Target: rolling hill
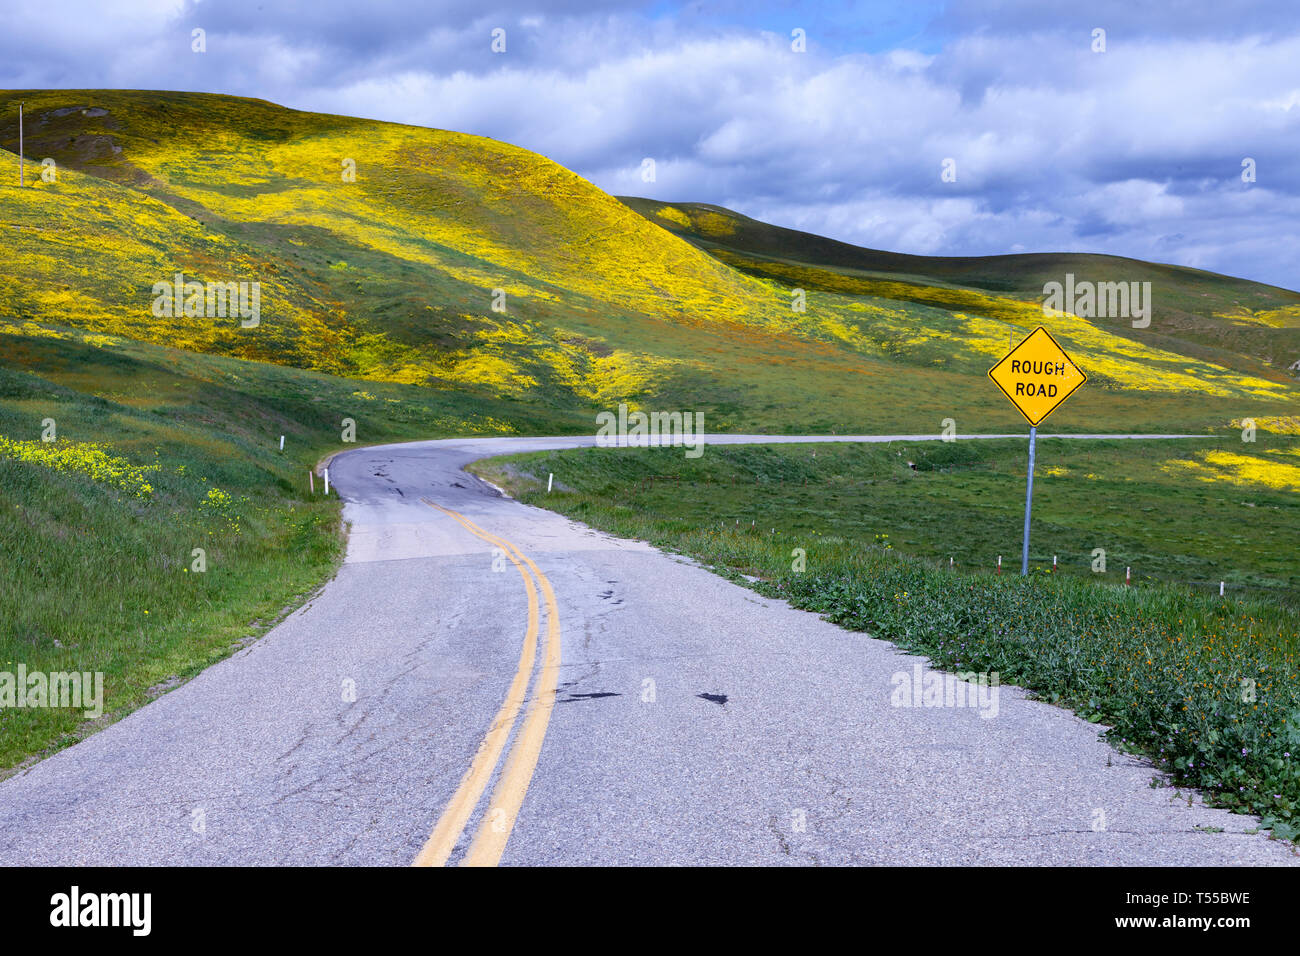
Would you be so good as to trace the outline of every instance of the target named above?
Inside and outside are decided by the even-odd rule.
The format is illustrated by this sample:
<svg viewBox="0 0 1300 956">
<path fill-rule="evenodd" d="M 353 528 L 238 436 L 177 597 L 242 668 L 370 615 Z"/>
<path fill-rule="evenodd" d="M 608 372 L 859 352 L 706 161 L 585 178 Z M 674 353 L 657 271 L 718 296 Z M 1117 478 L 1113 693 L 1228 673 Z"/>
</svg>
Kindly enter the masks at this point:
<svg viewBox="0 0 1300 956">
<path fill-rule="evenodd" d="M 626 400 L 649 407 L 701 409 L 716 429 L 937 430 L 943 417 L 956 417 L 963 432 L 1016 428 L 1018 416 L 982 377 L 1013 335 L 1044 320 L 1034 296 L 1048 275 L 1097 269 L 1098 257 L 1018 256 L 974 260 L 928 259 L 865 250 L 756 222 L 715 207 L 616 200 L 561 166 L 517 147 L 464 134 L 289 110 L 261 101 L 203 94 L 120 91 L 50 91 L 0 93 L 2 115 L 27 102 L 27 156 L 56 162 L 57 181 L 0 190 L 8 269 L 0 280 L 0 319 L 10 331 L 62 327 L 361 378 L 513 399 L 550 408 L 591 409 Z M 1093 379 L 1052 421 L 1062 429 L 1213 428 L 1245 416 L 1281 415 L 1296 406 L 1297 384 L 1283 367 L 1298 339 L 1296 293 L 1191 270 L 1122 261 L 1123 278 L 1156 280 L 1156 317 L 1150 329 L 1065 315 L 1046 322 Z M 202 281 L 261 282 L 261 325 L 151 314 L 152 286 L 177 274 Z M 6 122 L 0 180 L 14 182 L 16 134 Z M 791 308 L 794 287 L 807 289 L 807 311 Z"/>
<path fill-rule="evenodd" d="M 886 294 L 906 301 L 962 308 L 1014 321 L 1015 312 L 998 300 L 1002 297 L 1039 304 L 1045 284 L 1071 273 L 1079 280 L 1151 282 L 1153 323 L 1139 332 L 1126 320 L 1101 317 L 1095 320 L 1109 331 L 1254 374 L 1277 373 L 1300 359 L 1300 293 L 1251 281 L 1183 267 L 1106 255 L 1079 253 L 1035 253 L 973 257 L 924 257 L 863 248 L 823 237 L 767 224 L 721 207 L 698 203 L 666 203 L 632 197 L 619 197 L 628 205 L 659 225 L 747 272 L 834 291 Z"/>
</svg>

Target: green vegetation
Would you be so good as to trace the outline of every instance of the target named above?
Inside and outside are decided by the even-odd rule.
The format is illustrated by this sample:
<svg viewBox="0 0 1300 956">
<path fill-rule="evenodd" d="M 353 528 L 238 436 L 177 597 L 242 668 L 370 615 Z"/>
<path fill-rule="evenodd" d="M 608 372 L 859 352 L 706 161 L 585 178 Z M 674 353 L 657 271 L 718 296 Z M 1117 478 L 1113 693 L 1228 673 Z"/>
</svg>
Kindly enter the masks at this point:
<svg viewBox="0 0 1300 956">
<path fill-rule="evenodd" d="M 1062 469 L 1037 486 L 1033 573 L 1028 577 L 967 570 L 992 567 L 1000 551 L 1016 569 L 1023 488 L 1023 442 L 712 447 L 698 460 L 671 449 L 592 449 L 485 460 L 472 468 L 521 498 L 604 530 L 693 556 L 727 576 L 826 616 L 831 621 L 924 654 L 952 670 L 991 671 L 1110 728 L 1115 745 L 1148 755 L 1178 783 L 1204 788 L 1215 804 L 1260 815 L 1278 837 L 1300 835 L 1300 616 L 1293 544 L 1300 522 L 1294 491 L 1268 493 L 1249 481 L 1227 500 L 1224 477 L 1205 484 L 1160 476 L 1206 460 L 1220 442 L 1171 443 L 1042 441 L 1044 469 Z M 1273 478 L 1290 481 L 1300 442 L 1280 439 L 1251 455 L 1256 467 L 1278 466 Z M 1204 578 L 1221 574 L 1245 585 L 1221 601 Z M 1109 546 L 1109 573 L 1091 574 L 1091 547 Z M 1123 562 L 1141 558 L 1137 586 L 1123 587 Z M 1051 573 L 1050 555 L 1060 550 L 1063 573 Z M 556 491 L 545 493 L 546 474 L 556 474 Z M 804 550 L 806 567 L 798 571 L 796 547 Z"/>
<path fill-rule="evenodd" d="M 528 455 L 526 469 L 577 491 L 538 497 L 535 502 L 601 525 L 624 514 L 636 522 L 627 532 L 653 540 L 695 528 L 750 526 L 801 547 L 829 536 L 866 543 L 883 534 L 897 550 L 967 570 L 992 570 L 1001 554 L 1007 571 L 1019 569 L 1025 487 L 1026 441 L 982 441 L 747 446 L 710 446 L 698 460 L 664 449 L 581 450 Z M 1031 564 L 1050 569 L 1055 555 L 1060 573 L 1119 583 L 1131 566 L 1135 582 L 1164 581 L 1215 594 L 1222 580 L 1229 590 L 1300 608 L 1300 570 L 1294 555 L 1300 528 L 1300 438 L 1261 433 L 1252 445 L 1233 432 L 1221 436 L 1168 441 L 1038 439 Z M 1106 572 L 1092 571 L 1097 547 L 1106 550 Z"/>
<path fill-rule="evenodd" d="M 449 389 L 483 389 L 557 409 L 593 411 L 627 401 L 640 407 L 698 409 L 715 430 L 926 432 L 953 416 L 963 432 L 1006 431 L 1020 419 L 983 377 L 1015 332 L 1043 319 L 1025 284 L 1057 268 L 1004 256 L 963 272 L 950 261 L 878 254 L 783 230 L 707 207 L 671 207 L 675 215 L 642 215 L 547 159 L 497 141 L 457 133 L 288 110 L 262 101 L 202 94 L 128 91 L 0 92 L 0 116 L 27 100 L 28 157 L 51 157 L 58 165 L 58 181 L 0 190 L 8 266 L 0 280 L 0 328 L 33 333 L 50 324 L 361 378 Z M 1296 382 L 1278 364 L 1296 344 L 1295 293 L 1194 271 L 1109 259 L 1161 275 L 1154 327 L 1139 333 L 1125 324 L 1063 316 L 1047 324 L 1092 380 L 1052 421 L 1058 430 L 1205 430 L 1245 416 L 1284 416 L 1300 404 Z M 154 318 L 151 286 L 178 274 L 204 281 L 260 281 L 263 322 L 255 329 L 206 318 Z M 1173 328 L 1194 312 L 1227 336 L 1212 343 Z M 0 152 L 0 183 L 16 180 L 16 156 Z M 807 290 L 806 312 L 792 309 L 793 288 Z M 1176 314 L 1158 311 L 1175 299 L 1186 307 Z M 355 182 L 345 181 L 346 160 L 355 160 Z M 8 124 L 0 146 L 17 148 Z M 781 249 L 791 260 L 765 259 Z"/>
<path fill-rule="evenodd" d="M 341 448 L 342 418 L 354 418 L 358 441 L 367 443 L 514 430 L 507 420 L 533 431 L 572 431 L 579 423 L 497 399 L 397 385 L 366 383 L 280 367 L 129 342 L 89 344 L 69 329 L 61 337 L 0 335 L 0 467 L 0 671 L 104 672 L 104 716 L 88 725 L 80 708 L 0 709 L 0 770 L 77 740 L 83 733 L 129 712 L 180 678 L 188 678 L 270 627 L 331 575 L 341 556 L 337 500 L 308 492 L 308 471 L 324 454 Z M 203 548 L 205 571 L 196 571 L 195 548 Z M 43 441 L 52 418 L 55 441 Z"/>
<path fill-rule="evenodd" d="M 791 281 L 831 291 L 883 294 L 899 300 L 968 310 L 1017 325 L 1034 315 L 1019 308 L 1025 303 L 1041 304 L 1043 285 L 1072 272 L 1078 280 L 1151 282 L 1153 307 L 1152 326 L 1138 331 L 1121 318 L 1099 318 L 1095 321 L 1108 332 L 1250 373 L 1274 376 L 1300 357 L 1300 293 L 1205 271 L 1105 255 L 1074 253 L 1032 253 L 975 257 L 927 257 L 867 249 L 754 220 L 724 208 L 700 203 L 667 203 L 622 196 L 621 200 L 654 222 L 752 275 Z"/>
</svg>

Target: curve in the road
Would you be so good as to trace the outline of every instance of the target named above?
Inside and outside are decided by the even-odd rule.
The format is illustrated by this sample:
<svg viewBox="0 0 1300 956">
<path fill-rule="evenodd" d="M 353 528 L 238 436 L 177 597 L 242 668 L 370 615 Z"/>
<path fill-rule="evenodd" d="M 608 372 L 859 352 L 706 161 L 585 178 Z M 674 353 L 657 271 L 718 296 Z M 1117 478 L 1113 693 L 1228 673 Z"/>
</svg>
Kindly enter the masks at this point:
<svg viewBox="0 0 1300 956">
<path fill-rule="evenodd" d="M 418 866 L 446 864 L 503 751 L 522 701 L 523 688 L 532 666 L 536 642 L 535 590 L 524 561 L 547 593 L 547 661 L 539 673 L 526 724 L 512 750 L 501 779 L 462 865 L 496 865 L 503 853 L 538 761 L 554 700 L 555 679 L 560 667 L 559 615 L 553 592 L 534 562 L 503 538 L 490 534 L 461 515 L 424 498 L 423 502 L 454 518 L 476 536 L 504 550 L 523 576 L 530 602 L 530 618 L 519 668 L 496 720 L 492 724 L 458 790 L 437 823 L 430 838 L 414 862 Z M 940 436 L 714 436 L 705 441 L 712 444 L 892 441 L 934 440 Z M 575 438 L 551 438 L 529 441 L 530 450 L 549 450 L 597 445 L 596 441 L 583 436 Z M 1169 439 L 1205 437 L 1186 435 L 1089 434 L 1085 435 L 1046 435 L 1042 437 L 1097 439 Z M 645 438 L 631 446 L 670 446 L 680 443 Z M 1011 435 L 958 436 L 958 440 L 1024 437 Z"/>
<path fill-rule="evenodd" d="M 493 864 L 601 863 L 1294 864 L 1289 848 L 1251 832 L 1253 819 L 1174 800 L 1150 787 L 1151 765 L 1109 748 L 1092 724 L 1003 686 L 997 720 L 958 708 L 900 710 L 890 705 L 891 678 L 926 662 L 735 585 L 691 563 L 510 500 L 463 469 L 485 456 L 596 444 L 584 437 L 445 440 L 349 450 L 328 463 L 350 529 L 346 562 L 330 585 L 259 641 L 115 724 L 0 784 L 0 864 Z M 914 436 L 706 436 L 708 444 L 939 439 Z"/>
</svg>

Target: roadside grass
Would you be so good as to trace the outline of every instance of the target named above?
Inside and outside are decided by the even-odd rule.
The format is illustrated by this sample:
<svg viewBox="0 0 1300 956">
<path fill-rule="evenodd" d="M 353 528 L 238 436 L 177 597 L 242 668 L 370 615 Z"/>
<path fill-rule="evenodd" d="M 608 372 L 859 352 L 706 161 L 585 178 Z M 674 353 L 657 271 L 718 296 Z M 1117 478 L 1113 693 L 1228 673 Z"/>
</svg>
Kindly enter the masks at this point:
<svg viewBox="0 0 1300 956">
<path fill-rule="evenodd" d="M 1212 804 L 1258 815 L 1279 838 L 1300 836 L 1300 613 L 1297 609 L 1293 544 L 1300 520 L 1294 493 L 1173 477 L 1161 467 L 1170 460 L 1195 459 L 1216 443 L 1045 441 L 1039 465 L 1066 469 L 1036 493 L 1034 572 L 1025 579 L 1016 574 L 1023 501 L 1024 442 L 709 447 L 702 459 L 685 459 L 680 449 L 594 449 L 530 454 L 477 462 L 472 469 L 521 498 L 604 530 L 692 556 L 720 573 L 841 624 L 929 656 L 943 669 L 992 672 L 1109 729 L 1114 746 L 1148 756 L 1173 784 L 1201 788 Z M 1174 582 L 1221 568 L 1228 561 L 1248 587 L 1219 600 L 1216 589 Z M 1259 454 L 1264 462 L 1295 457 L 1294 439 L 1268 435 Z M 1089 543 L 1107 544 L 1123 528 L 1125 537 L 1110 550 L 1107 574 L 1091 574 Z M 1250 531 L 1251 549 L 1234 544 L 1243 520 L 1263 520 L 1264 507 L 1278 539 Z M 1123 559 L 1141 553 L 1137 586 L 1123 587 Z M 1052 574 L 1050 556 L 1057 544 L 1070 561 Z M 1001 552 L 1008 574 L 989 572 Z M 796 571 L 797 547 L 805 552 L 806 569 Z M 555 473 L 556 491 L 545 493 L 547 474 Z M 948 557 L 964 555 L 950 571 Z"/>
<path fill-rule="evenodd" d="M 1000 554 L 1006 572 L 1019 569 L 1027 461 L 1025 440 L 996 440 L 752 446 L 708 446 L 701 459 L 686 459 L 680 449 L 603 449 L 541 453 L 518 463 L 543 479 L 552 471 L 559 485 L 584 492 L 575 499 L 556 493 L 538 504 L 573 510 L 574 518 L 594 509 L 635 516 L 657 532 L 670 533 L 693 527 L 752 527 L 804 548 L 828 535 L 869 542 L 884 534 L 895 549 L 963 570 L 994 570 Z M 1255 444 L 1242 443 L 1239 432 L 1162 441 L 1038 439 L 1030 565 L 1050 569 L 1055 556 L 1059 573 L 1122 584 L 1128 567 L 1135 583 L 1165 581 L 1215 595 L 1222 580 L 1229 595 L 1267 597 L 1279 605 L 1300 608 L 1300 568 L 1295 547 L 1300 528 L 1300 437 L 1259 432 Z M 1105 571 L 1095 571 L 1097 548 L 1105 551 Z"/>
<path fill-rule="evenodd" d="M 190 676 L 231 652 L 244 637 L 255 637 L 330 575 L 339 558 L 336 503 L 285 494 L 265 468 L 252 467 L 246 475 L 203 453 L 177 457 L 174 453 L 152 459 L 154 493 L 141 500 L 81 474 L 59 473 L 0 455 L 0 671 L 103 672 L 105 723 L 147 701 L 154 686 Z M 51 707 L 0 710 L 0 769 L 78 736 L 87 710 Z M 195 548 L 205 551 L 204 572 L 192 571 Z"/>
<path fill-rule="evenodd" d="M 0 707 L 0 772 L 60 748 L 127 713 L 265 632 L 336 572 L 342 554 L 337 497 L 310 493 L 307 473 L 323 455 L 343 448 L 342 419 L 353 418 L 359 443 L 514 432 L 514 422 L 537 431 L 571 431 L 578 423 L 489 396 L 347 380 L 327 375 L 134 343 L 95 345 L 70 337 L 0 335 L 0 672 L 103 672 L 104 715 L 88 720 L 85 707 Z M 53 419 L 56 441 L 42 441 L 47 419 Z"/>
</svg>

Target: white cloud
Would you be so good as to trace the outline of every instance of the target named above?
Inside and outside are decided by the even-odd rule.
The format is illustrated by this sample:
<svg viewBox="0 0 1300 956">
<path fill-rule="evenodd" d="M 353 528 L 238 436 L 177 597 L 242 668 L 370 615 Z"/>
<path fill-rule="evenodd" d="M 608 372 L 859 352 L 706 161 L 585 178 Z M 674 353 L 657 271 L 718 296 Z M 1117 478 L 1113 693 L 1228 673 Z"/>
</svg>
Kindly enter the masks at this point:
<svg viewBox="0 0 1300 956">
<path fill-rule="evenodd" d="M 1116 183 L 1109 183 L 1093 190 L 1086 197 L 1088 207 L 1104 221 L 1117 225 L 1130 226 L 1146 222 L 1169 220 L 1181 216 L 1184 210 L 1184 204 L 1181 198 L 1169 195 L 1165 185 L 1148 181 L 1135 179 Z"/>
<path fill-rule="evenodd" d="M 319 0 L 295 16 L 238 5 L 121 4 L 110 18 L 96 4 L 17 7 L 0 46 L 6 85 L 113 86 L 220 90 L 304 108 L 448 128 L 492 136 L 548 155 L 610 191 L 731 205 L 749 215 L 879 248 L 950 255 L 1073 249 L 1153 257 L 1288 284 L 1298 246 L 1295 209 L 1300 190 L 1300 30 L 1283 5 L 1269 21 L 1241 19 L 1240 8 L 1205 0 L 1163 25 L 1130 3 L 1107 2 L 1108 53 L 1090 51 L 1090 27 L 1038 15 L 1023 1 L 993 9 L 977 29 L 971 2 L 953 2 L 941 22 L 970 27 L 937 47 L 832 53 L 816 42 L 797 55 L 781 30 L 697 24 L 684 14 L 651 18 L 609 6 L 577 16 L 578 3 L 524 4 L 454 1 L 434 13 L 391 0 L 377 0 L 360 18 L 351 4 Z M 188 55 L 188 25 L 210 21 L 207 59 Z M 509 28 L 509 53 L 490 53 L 490 28 L 499 23 Z M 1258 161 L 1259 183 L 1240 183 L 1240 161 L 1247 155 Z M 657 182 L 641 181 L 640 160 L 656 158 Z M 940 162 L 956 159 L 957 182 L 940 182 Z M 826 36 L 810 22 L 809 37 Z"/>
</svg>

